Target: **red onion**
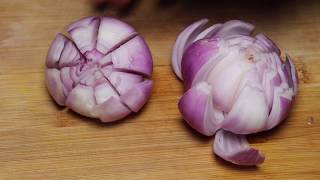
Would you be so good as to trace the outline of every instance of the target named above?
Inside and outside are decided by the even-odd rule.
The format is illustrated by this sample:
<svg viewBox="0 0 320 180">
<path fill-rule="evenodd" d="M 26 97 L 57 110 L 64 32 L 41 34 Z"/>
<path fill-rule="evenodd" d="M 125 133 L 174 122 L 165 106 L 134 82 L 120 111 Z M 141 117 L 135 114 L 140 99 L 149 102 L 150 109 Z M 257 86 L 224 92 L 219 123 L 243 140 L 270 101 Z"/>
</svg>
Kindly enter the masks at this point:
<svg viewBox="0 0 320 180">
<path fill-rule="evenodd" d="M 46 62 L 47 67 L 46 74 L 46 81 L 49 92 L 57 103 L 62 106 L 66 106 L 84 116 L 101 119 L 104 122 L 109 122 L 121 119 L 133 112 L 138 112 L 147 101 L 151 93 L 152 85 L 152 81 L 149 79 L 152 73 L 153 65 L 151 54 L 147 45 L 141 36 L 129 25 L 119 20 L 109 17 L 88 17 L 75 22 L 69 26 L 68 30 L 71 40 L 62 34 L 58 34 L 52 44 L 49 50 Z"/>
<path fill-rule="evenodd" d="M 180 100 L 179 108 L 184 118 L 194 129 L 203 134 L 209 136 L 216 134 L 214 145 L 214 152 L 222 158 L 235 164 L 244 165 L 255 165 L 260 164 L 264 161 L 264 157 L 258 150 L 251 148 L 246 140 L 245 135 L 268 130 L 274 127 L 287 117 L 297 93 L 298 81 L 295 67 L 289 56 L 282 61 L 279 48 L 268 38 L 264 34 L 251 35 L 255 27 L 248 23 L 236 20 L 229 21 L 223 24 L 216 24 L 206 29 L 207 18 L 194 23 L 185 29 L 178 37 L 173 50 L 172 63 L 175 74 L 184 82 L 186 92 Z"/>
</svg>

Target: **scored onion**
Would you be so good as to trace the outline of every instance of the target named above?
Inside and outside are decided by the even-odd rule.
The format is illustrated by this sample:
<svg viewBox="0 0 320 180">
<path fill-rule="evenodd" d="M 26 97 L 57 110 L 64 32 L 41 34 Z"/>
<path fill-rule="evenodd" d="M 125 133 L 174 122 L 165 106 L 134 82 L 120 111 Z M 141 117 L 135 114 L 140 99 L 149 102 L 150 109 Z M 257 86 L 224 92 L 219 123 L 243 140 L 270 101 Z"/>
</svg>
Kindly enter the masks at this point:
<svg viewBox="0 0 320 180">
<path fill-rule="evenodd" d="M 78 113 L 87 117 L 98 118 L 105 122 L 109 122 L 121 119 L 133 112 L 138 112 L 147 101 L 151 93 L 153 83 L 150 79 L 153 67 L 152 57 L 149 49 L 143 38 L 129 25 L 117 19 L 109 17 L 88 17 L 73 23 L 68 27 L 68 31 L 70 38 L 62 34 L 57 34 L 49 50 L 46 61 L 46 81 L 48 89 L 51 95 L 58 104 L 62 106 L 66 106 Z"/>
<path fill-rule="evenodd" d="M 206 27 L 208 20 L 202 19 L 188 26 L 177 38 L 172 55 L 172 66 L 177 77 L 183 80 L 186 92 L 179 101 L 179 108 L 186 122 L 197 131 L 208 136 L 216 134 L 213 147 L 215 153 L 223 159 L 238 165 L 257 165 L 262 163 L 265 158 L 258 150 L 250 147 L 246 139 L 245 135 L 272 129 L 287 117 L 297 93 L 298 85 L 298 80 L 295 67 L 290 57 L 282 59 L 280 50 L 269 38 L 262 34 L 252 35 L 254 28 L 252 24 L 237 20 L 232 20 L 225 23 Z"/>
</svg>

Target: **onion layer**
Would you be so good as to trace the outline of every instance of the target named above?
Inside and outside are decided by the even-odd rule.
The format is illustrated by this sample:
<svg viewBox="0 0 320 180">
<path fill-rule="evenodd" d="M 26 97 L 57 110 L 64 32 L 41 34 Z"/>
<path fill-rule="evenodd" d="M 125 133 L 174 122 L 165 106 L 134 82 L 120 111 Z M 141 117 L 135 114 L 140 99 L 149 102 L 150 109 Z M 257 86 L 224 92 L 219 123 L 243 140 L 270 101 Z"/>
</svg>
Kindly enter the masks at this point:
<svg viewBox="0 0 320 180">
<path fill-rule="evenodd" d="M 132 112 L 138 112 L 150 97 L 153 82 L 149 79 L 152 73 L 153 65 L 151 54 L 147 45 L 141 36 L 129 25 L 119 20 L 109 17 L 88 17 L 73 23 L 67 28 L 71 39 L 62 34 L 58 34 L 50 47 L 46 61 L 47 68 L 46 73 L 46 81 L 48 89 L 51 95 L 58 104 L 62 106 L 66 106 L 84 116 L 101 119 L 104 123 L 118 120 L 123 118 Z"/>
<path fill-rule="evenodd" d="M 244 135 L 268 130 L 274 127 L 287 117 L 298 89 L 298 79 L 294 64 L 288 55 L 285 59 L 281 59 L 279 48 L 269 38 L 262 34 L 251 36 L 254 26 L 243 21 L 233 20 L 206 28 L 207 19 L 203 19 L 192 24 L 179 34 L 174 47 L 172 57 L 172 64 L 174 72 L 184 83 L 186 91 L 179 103 L 179 108 L 184 118 L 194 129 L 203 134 L 209 136 L 216 134 L 214 145 L 214 152 L 222 158 L 235 164 L 244 165 L 256 165 L 264 162 L 264 156 L 256 150 L 249 147 Z"/>
</svg>

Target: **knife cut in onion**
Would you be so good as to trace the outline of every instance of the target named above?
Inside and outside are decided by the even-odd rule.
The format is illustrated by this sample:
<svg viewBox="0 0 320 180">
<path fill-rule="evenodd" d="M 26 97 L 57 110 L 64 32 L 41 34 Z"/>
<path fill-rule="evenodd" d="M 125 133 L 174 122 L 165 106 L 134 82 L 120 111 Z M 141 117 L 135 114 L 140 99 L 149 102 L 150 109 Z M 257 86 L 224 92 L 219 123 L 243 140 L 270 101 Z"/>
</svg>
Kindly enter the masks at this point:
<svg viewBox="0 0 320 180">
<path fill-rule="evenodd" d="M 126 23 L 111 17 L 87 17 L 71 24 L 68 28 L 69 37 L 59 33 L 52 43 L 47 56 L 46 63 L 46 82 L 49 92 L 55 101 L 61 106 L 65 106 L 82 115 L 93 118 L 97 118 L 104 122 L 112 122 L 123 118 L 132 112 L 138 112 L 148 100 L 151 94 L 153 83 L 150 79 L 153 68 L 153 63 L 150 51 L 145 41 L 138 33 L 135 29 Z"/>
</svg>

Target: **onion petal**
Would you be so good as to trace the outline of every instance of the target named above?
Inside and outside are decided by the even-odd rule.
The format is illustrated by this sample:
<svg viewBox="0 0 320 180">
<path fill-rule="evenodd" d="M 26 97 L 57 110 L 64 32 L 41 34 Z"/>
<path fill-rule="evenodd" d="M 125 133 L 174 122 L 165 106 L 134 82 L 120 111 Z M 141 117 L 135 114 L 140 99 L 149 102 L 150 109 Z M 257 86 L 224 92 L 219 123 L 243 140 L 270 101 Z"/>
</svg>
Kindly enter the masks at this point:
<svg viewBox="0 0 320 180">
<path fill-rule="evenodd" d="M 265 158 L 259 151 L 255 149 L 250 147 L 244 135 L 237 135 L 227 131 L 221 130 L 220 130 L 216 133 L 213 147 L 215 154 L 216 154 L 223 159 L 230 162 L 234 163 L 234 164 L 251 166 L 252 165 L 258 165 L 264 162 Z"/>
<path fill-rule="evenodd" d="M 95 87 L 95 96 L 97 104 L 101 104 L 106 101 L 112 97 L 120 99 L 119 98 L 117 93 L 110 84 L 106 81 L 105 83 L 101 83 L 101 84 Z"/>
<path fill-rule="evenodd" d="M 219 31 L 223 24 L 215 24 L 211 26 L 204 30 L 200 33 L 199 34 L 195 39 L 194 42 L 205 38 L 209 38 L 213 36 Z"/>
<path fill-rule="evenodd" d="M 274 96 L 272 108 L 270 112 L 269 116 L 267 120 L 266 129 L 270 129 L 274 127 L 279 124 L 282 120 L 286 118 L 292 105 L 292 101 L 293 95 L 294 92 L 290 89 L 284 89 L 283 86 L 279 86 L 281 87 L 275 87 L 274 90 Z"/>
<path fill-rule="evenodd" d="M 207 67 L 207 62 L 212 62 L 213 60 L 212 56 L 213 57 L 217 56 L 219 53 L 219 45 L 217 40 L 212 39 L 208 40 L 200 40 L 192 44 L 189 49 L 187 49 L 184 56 L 181 64 L 181 68 L 182 76 L 184 81 L 185 89 L 189 89 L 194 81 L 194 80 L 201 68 L 203 68 Z M 205 46 L 203 46 L 203 42 L 207 42 Z M 196 47 L 201 47 L 202 48 L 198 48 Z M 193 59 L 197 59 L 196 61 Z M 216 49 L 216 51 L 213 50 Z"/>
<path fill-rule="evenodd" d="M 57 68 L 59 63 L 60 57 L 64 48 L 65 44 L 67 40 L 62 34 L 57 34 L 49 49 L 46 61 L 46 64 L 48 68 Z"/>
<path fill-rule="evenodd" d="M 189 89 L 180 100 L 179 105 L 179 109 L 187 123 L 196 130 L 201 133 L 205 135 L 210 136 L 214 134 L 221 126 L 222 120 L 223 120 L 223 116 L 222 112 L 214 108 L 210 97 L 211 89 L 210 85 L 204 82 L 202 82 Z"/>
<path fill-rule="evenodd" d="M 134 86 L 139 83 L 143 81 L 143 77 L 139 75 L 124 72 L 120 72 L 114 71 L 115 72 L 111 72 L 109 76 L 107 77 L 110 82 L 120 95 L 125 93 L 128 91 Z"/>
<path fill-rule="evenodd" d="M 100 25 L 97 40 L 97 50 L 104 54 L 108 53 L 109 52 L 119 46 L 123 44 L 133 37 L 137 35 L 137 33 L 132 27 L 125 23 L 116 19 L 108 17 L 109 18 L 103 18 Z"/>
<path fill-rule="evenodd" d="M 230 131 L 237 134 L 249 134 L 258 132 L 262 130 L 265 125 L 268 114 L 268 109 L 265 97 L 263 91 L 259 90 L 259 89 L 248 86 L 246 86 L 242 91 L 240 95 L 235 102 L 232 108 L 226 117 L 223 125 L 223 129 Z M 254 104 L 254 106 L 251 105 Z"/>
<path fill-rule="evenodd" d="M 281 53 L 281 52 L 279 48 L 277 47 L 273 41 L 263 34 L 261 33 L 260 33 L 255 36 L 257 40 L 261 42 L 267 47 L 269 51 L 276 52 L 279 56 Z"/>
<path fill-rule="evenodd" d="M 120 97 L 123 103 L 127 105 L 133 112 L 137 112 L 143 107 L 146 102 L 147 99 L 151 96 L 152 86 L 153 84 L 151 80 L 150 80 L 147 79 L 142 82 L 137 84 L 123 94 L 120 95 Z"/>
<path fill-rule="evenodd" d="M 153 67 L 152 61 L 149 61 L 149 59 L 152 59 L 150 51 L 146 44 L 141 36 L 136 36 L 125 44 L 121 46 L 117 49 L 112 52 L 112 61 L 115 69 L 116 68 L 121 69 L 127 71 L 136 73 L 141 74 L 148 77 L 151 75 L 152 71 L 152 65 Z"/>
<path fill-rule="evenodd" d="M 70 76 L 70 67 L 65 67 L 61 69 L 60 72 L 61 77 L 60 75 L 60 77 L 62 81 L 62 82 L 66 88 L 68 92 L 66 96 L 67 96 L 72 89 L 74 84 L 74 82 Z"/>
<path fill-rule="evenodd" d="M 289 87 L 292 88 L 293 88 L 294 93 L 296 96 L 298 89 L 298 77 L 297 72 L 294 65 L 292 60 L 288 54 L 286 57 L 286 60 L 284 66 L 285 69 L 287 74 L 287 78 L 289 83 Z"/>
<path fill-rule="evenodd" d="M 181 67 L 181 63 L 183 54 L 186 48 L 188 47 L 204 28 L 208 21 L 208 19 L 202 19 L 200 20 L 195 22 L 189 26 L 179 35 L 173 48 L 172 61 L 172 66 L 174 71 L 178 78 L 182 80 Z"/>
<path fill-rule="evenodd" d="M 100 19 L 95 17 L 89 17 L 70 25 L 68 29 L 68 31 L 73 40 L 79 49 L 83 54 L 94 49 L 96 47 L 97 37 L 98 30 L 100 22 Z"/>
<path fill-rule="evenodd" d="M 255 27 L 252 24 L 237 20 L 230 20 L 223 24 L 223 25 L 216 34 L 213 35 L 216 37 L 224 37 L 232 35 L 245 35 L 247 36 L 251 34 Z"/>
<path fill-rule="evenodd" d="M 91 112 L 93 108 L 96 104 L 94 96 L 94 91 L 92 87 L 79 84 L 71 91 L 67 98 L 66 103 L 67 106 L 76 112 L 77 112 L 82 115 L 89 117 L 97 118 L 98 117 L 91 113 Z"/>
<path fill-rule="evenodd" d="M 63 105 L 65 104 L 65 100 L 66 98 L 64 92 L 65 92 L 65 88 L 60 77 L 60 71 L 59 71 L 56 69 L 47 69 L 46 72 L 46 81 L 48 89 L 50 93 L 54 99 L 59 105 Z"/>
<path fill-rule="evenodd" d="M 67 39 L 66 40 L 65 45 L 60 58 L 59 61 L 59 66 L 60 68 L 64 67 L 68 67 L 76 65 L 83 61 L 82 55 L 81 54 L 77 48 L 71 40 Z"/>
<path fill-rule="evenodd" d="M 110 98 L 101 104 L 94 107 L 93 113 L 100 117 L 100 118 L 102 122 L 112 122 L 118 120 L 119 120 L 127 116 L 127 115 L 131 113 L 131 110 L 126 107 L 118 98 L 112 97 Z"/>
</svg>

